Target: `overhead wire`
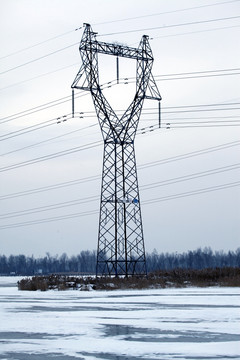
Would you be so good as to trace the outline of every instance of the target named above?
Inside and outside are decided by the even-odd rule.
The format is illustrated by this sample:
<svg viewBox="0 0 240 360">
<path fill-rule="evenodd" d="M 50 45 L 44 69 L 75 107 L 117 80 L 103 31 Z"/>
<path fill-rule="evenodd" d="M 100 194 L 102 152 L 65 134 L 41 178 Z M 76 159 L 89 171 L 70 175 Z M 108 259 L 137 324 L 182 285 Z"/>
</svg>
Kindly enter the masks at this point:
<svg viewBox="0 0 240 360">
<path fill-rule="evenodd" d="M 221 77 L 224 76 L 232 76 L 239 75 L 240 73 L 240 72 L 235 72 L 238 70 L 240 70 L 240 68 L 236 68 L 238 69 L 215 70 L 211 71 L 203 71 L 199 72 L 185 73 L 176 74 L 174 75 L 179 77 L 173 77 L 172 78 L 173 74 L 160 75 L 156 75 L 154 76 L 156 81 L 168 81 L 175 80 L 173 81 L 180 80 L 194 79 L 201 78 Z M 71 67 L 78 65 L 80 63 L 74 63 L 76 64 L 69 65 L 59 69 L 46 73 L 37 76 L 32 78 L 15 83 L 2 88 L 0 88 L 0 91 L 7 89 L 14 86 L 20 85 L 27 82 L 46 76 L 51 75 L 51 74 L 65 69 Z M 219 72 L 221 71 L 236 71 L 234 72 L 230 73 L 218 74 L 212 74 L 204 75 L 204 73 L 214 73 Z M 123 83 L 120 81 L 123 79 L 119 79 L 119 84 L 126 84 L 133 83 L 129 77 L 127 83 L 125 78 Z M 201 75 L 185 76 L 181 76 L 185 74 L 187 75 L 194 74 L 199 74 Z M 165 78 L 165 77 L 169 77 L 170 78 Z M 161 79 L 156 79 L 159 78 Z"/>
<path fill-rule="evenodd" d="M 173 108 L 179 109 L 184 108 L 205 107 L 228 106 L 232 106 L 239 105 L 240 103 L 240 102 L 235 102 L 231 103 L 224 103 L 206 104 L 192 105 L 172 106 L 167 106 L 163 108 L 167 110 L 170 109 L 175 109 Z M 7 120 L 5 120 L 6 118 L 7 117 L 0 119 L 0 124 L 18 119 L 19 118 L 18 116 Z M 95 113 L 94 109 L 93 111 L 89 111 L 79 112 L 79 114 L 95 114 Z M 80 94 L 76 95 L 76 98 L 78 98 L 88 94 L 89 93 L 81 91 Z M 146 108 L 142 110 L 145 112 L 149 110 L 155 109 L 153 108 Z M 126 110 L 120 109 L 122 110 L 118 109 L 117 112 L 123 112 Z M 29 113 L 21 116 L 26 116 L 32 114 L 34 112 Z M 25 111 L 23 112 L 27 112 L 33 110 L 34 110 L 34 108 Z M 48 121 L 53 121 L 59 118 L 56 118 L 58 117 L 55 118 Z M 37 108 L 41 106 L 44 106 L 45 104 L 41 105 L 40 104 Z M 239 108 L 233 108 L 233 110 L 237 110 Z M 222 110 L 221 108 L 219 109 L 213 109 L 216 110 Z M 110 85 L 115 87 L 115 84 Z M 69 96 L 65 98 L 70 98 L 70 96 Z M 35 112 L 39 111 L 38 109 L 37 111 L 33 111 Z M 44 123 L 43 121 L 41 124 Z M 57 101 L 59 100 L 54 100 Z M 4 136 L 3 134 L 2 137 Z"/>
<path fill-rule="evenodd" d="M 0 135 L 0 141 L 4 141 L 18 136 L 24 135 L 30 132 L 36 131 L 60 123 L 59 118 L 66 118 L 62 121 L 72 120 L 78 118 L 94 118 L 97 116 L 88 114 L 87 116 L 84 112 L 80 112 L 78 116 L 76 112 L 73 118 L 71 114 L 59 116 L 58 118 L 54 118 L 29 126 Z M 229 111 L 233 111 L 240 110 L 240 107 L 226 108 L 204 109 L 200 109 L 205 105 L 196 105 L 197 109 L 178 110 L 172 111 L 161 111 L 161 115 L 176 114 L 185 114 L 205 112 Z M 228 120 L 225 120 L 224 124 L 219 121 L 214 123 L 217 126 L 233 126 L 234 121 L 230 119 L 231 125 Z M 157 111 L 152 112 L 148 112 L 145 108 L 142 112 L 142 121 L 144 116 L 154 115 L 159 116 Z M 165 118 L 165 125 L 167 125 L 169 121 L 169 118 Z M 221 106 L 229 106 L 232 104 L 223 104 Z M 180 123 L 174 123 L 174 126 L 178 125 Z M 190 122 L 194 125 L 196 123 L 193 121 Z M 166 107 L 166 109 L 170 109 L 172 107 Z M 239 117 L 239 115 L 235 115 L 235 117 Z M 191 108 L 191 106 L 185 106 L 187 107 Z M 229 117 L 227 116 L 224 118 L 226 119 Z M 213 120 L 212 122 L 211 122 L 214 127 Z M 91 127 L 92 125 L 87 126 Z M 162 121 L 162 125 L 164 124 Z"/>
<path fill-rule="evenodd" d="M 235 187 L 240 185 L 240 181 L 235 181 L 237 182 L 228 183 L 217 185 L 211 187 L 203 188 L 191 191 L 179 193 L 167 196 L 151 199 L 146 200 L 142 202 L 142 205 L 147 205 L 164 201 L 170 200 L 174 200 L 179 198 L 183 198 L 191 196 L 198 195 L 215 191 L 223 190 Z M 9 224 L 5 224 L 0 226 L 0 230 L 11 229 L 24 226 L 34 225 L 56 221 L 71 219 L 78 217 L 90 215 L 94 215 L 99 214 L 99 210 L 89 210 L 89 211 L 60 215 L 62 216 L 49 217 L 41 219 L 22 222 Z"/>
<path fill-rule="evenodd" d="M 73 63 L 75 64 L 68 65 L 60 68 L 56 70 L 50 71 L 28 79 L 20 81 L 16 83 L 11 84 L 7 86 L 0 88 L 0 91 L 2 91 L 9 88 L 23 84 L 29 82 L 33 80 L 39 79 L 39 78 L 47 76 L 52 74 L 66 69 L 80 64 L 78 63 Z"/>
<path fill-rule="evenodd" d="M 197 156 L 208 154 L 217 151 L 228 149 L 240 145 L 240 140 L 231 142 L 225 143 L 210 147 L 174 156 L 141 164 L 138 167 L 139 170 L 145 169 L 151 167 L 173 162 L 176 161 L 183 160 Z M 0 200 L 5 200 L 20 197 L 22 196 L 35 194 L 40 192 L 44 192 L 49 190 L 53 190 L 67 186 L 75 185 L 86 182 L 98 180 L 100 177 L 100 175 L 95 175 L 89 177 L 77 179 L 65 182 L 63 182 L 47 186 L 13 193 L 7 194 L 0 196 Z"/>
<path fill-rule="evenodd" d="M 173 10 L 157 13 L 132 17 L 121 19 L 117 19 L 103 22 L 93 23 L 93 25 L 98 25 L 109 24 L 113 23 L 130 21 L 149 17 L 154 17 L 156 16 L 168 14 L 193 10 L 209 7 L 222 5 L 232 3 L 239 2 L 240 0 L 229 0 L 227 1 L 219 2 L 211 4 L 202 5 L 193 7 L 186 8 Z M 56 39 L 77 31 L 83 28 L 83 26 L 81 26 L 74 29 L 65 32 L 44 40 L 40 42 L 30 45 L 26 47 L 0 57 L 0 60 L 17 54 L 28 50 Z"/>
<path fill-rule="evenodd" d="M 216 191 L 230 188 L 235 187 L 240 185 L 240 181 L 235 181 L 237 182 L 228 183 L 200 189 L 195 190 L 181 193 L 171 195 L 157 198 L 146 200 L 144 203 L 145 205 L 150 204 L 157 203 L 163 201 L 171 200 L 179 198 L 185 197 L 207 193 L 214 191 Z"/>
<path fill-rule="evenodd" d="M 64 156 L 92 148 L 100 146 L 102 146 L 102 141 L 94 141 L 96 142 L 89 143 L 64 150 L 35 158 L 17 163 L 11 165 L 5 166 L 0 168 L 0 173 L 30 165 L 37 163 L 42 162 L 62 156 Z M 149 132 L 151 132 L 155 130 L 159 130 L 159 127 L 156 127 L 156 129 L 149 128 Z M 143 129 L 139 130 L 143 133 Z M 169 128 L 170 124 L 166 126 Z"/>
<path fill-rule="evenodd" d="M 26 47 L 18 50 L 9 54 L 5 55 L 1 57 L 0 56 L 0 60 L 17 54 L 33 48 L 46 43 L 64 36 L 79 30 L 83 28 L 81 27 L 74 29 L 55 36 L 42 41 Z"/>
<path fill-rule="evenodd" d="M 190 118 L 192 119 L 184 118 L 169 118 L 161 121 L 161 125 L 160 129 L 158 124 L 142 127 L 137 130 L 137 135 L 145 134 L 146 132 L 150 132 L 161 129 L 180 129 L 185 127 L 181 125 L 188 125 L 187 128 L 202 127 L 223 127 L 240 126 L 240 114 L 236 120 L 236 116 L 220 117 L 214 116 L 200 117 Z M 1 157 L 6 156 L 14 153 L 32 148 L 37 146 L 42 145 L 67 136 L 78 133 L 84 130 L 86 130 L 99 125 L 97 123 L 81 128 L 66 132 L 60 135 L 54 136 L 44 140 L 37 142 L 12 150 L 0 154 Z M 140 123 L 152 121 L 156 121 L 156 118 L 148 118 L 146 119 L 142 119 Z M 226 120 L 211 120 L 212 118 L 216 119 L 220 118 L 224 118 Z M 196 121 L 196 119 L 203 119 L 206 121 Z M 95 134 L 99 134 L 96 131 Z M 179 120 L 176 122 L 174 121 Z M 157 115 L 157 113 L 154 114 Z"/>
<path fill-rule="evenodd" d="M 140 191 L 143 191 L 163 186 L 175 184 L 181 182 L 197 179 L 208 176 L 230 171 L 235 170 L 240 168 L 240 163 L 230 165 L 221 167 L 204 171 L 186 175 L 165 180 L 163 180 L 152 183 L 145 184 L 140 186 Z M 17 211 L 6 213 L 0 214 L 0 218 L 4 219 L 37 213 L 45 211 L 55 210 L 61 208 L 78 205 L 80 204 L 87 203 L 97 200 L 99 200 L 99 195 L 94 196 L 90 196 L 78 199 L 71 200 L 53 204 Z M 100 176 L 96 175 L 92 180 L 99 180 Z M 82 183 L 91 180 L 91 178 L 88 178 L 87 180 L 79 182 Z M 76 181 L 70 185 L 74 185 L 78 184 L 80 183 Z"/>
<path fill-rule="evenodd" d="M 240 16 L 230 16 L 232 17 L 228 17 L 213 19 L 203 20 L 199 21 L 189 22 L 177 24 L 166 25 L 154 27 L 129 30 L 122 31 L 103 34 L 97 34 L 98 37 L 128 33 L 133 33 L 143 31 L 150 31 L 158 29 L 165 29 L 169 28 L 186 26 L 200 24 L 222 21 L 232 20 L 240 18 Z M 8 69 L 1 72 L 0 71 L 0 75 L 7 73 L 35 62 L 47 57 L 55 54 L 65 50 L 69 48 L 79 44 L 79 42 L 72 44 L 56 50 L 52 52 L 31 60 Z"/>
<path fill-rule="evenodd" d="M 108 33 L 102 34 L 97 34 L 98 38 L 99 37 L 114 35 L 129 33 L 132 33 L 146 31 L 150 31 L 158 29 L 166 29 L 175 27 L 179 27 L 193 25 L 203 24 L 215 22 L 219 21 L 223 21 L 232 20 L 240 18 L 240 14 L 236 16 L 226 17 L 222 18 L 212 19 L 196 21 L 183 23 L 177 24 L 164 25 L 155 27 L 143 28 L 138 29 L 128 30 L 121 31 Z"/>
<path fill-rule="evenodd" d="M 19 211 L 9 212 L 10 213 L 1 214 L 0 217 L 2 219 L 6 219 L 14 217 L 24 216 L 41 212 L 43 212 L 60 209 L 71 206 L 88 203 L 99 199 L 99 195 L 95 196 L 89 196 L 84 198 L 76 199 L 68 201 L 47 205 L 44 206 L 31 208 Z"/>
<path fill-rule="evenodd" d="M 26 190 L 24 191 L 7 194 L 0 196 L 0 201 L 2 200 L 6 200 L 35 194 L 48 191 L 51 190 L 55 190 L 61 188 L 78 185 L 87 182 L 98 180 L 100 177 L 100 175 L 95 175 L 78 179 L 63 182 L 50 185 L 33 189 Z"/>
<path fill-rule="evenodd" d="M 186 11 L 199 9 L 209 7 L 221 5 L 228 4 L 236 2 L 239 2 L 240 0 L 232 0 L 228 1 L 218 2 L 216 3 L 203 5 L 192 7 L 174 10 L 166 11 L 158 13 L 149 14 L 147 15 L 137 16 L 121 19 L 119 19 L 111 21 L 96 23 L 92 25 L 99 25 L 112 23 L 129 21 L 136 20 L 148 17 L 154 17 L 156 16 L 169 14 L 173 13 L 182 12 Z"/>
<path fill-rule="evenodd" d="M 177 80 L 198 78 L 205 77 L 225 76 L 232 75 L 240 75 L 240 68 L 232 68 L 234 69 L 229 69 L 209 70 L 201 71 L 187 72 L 170 74 L 154 75 L 156 81 L 164 81 Z M 71 101 L 71 95 L 68 95 L 37 106 L 32 108 L 21 111 L 17 113 L 0 118 L 0 124 L 15 120 L 22 117 L 31 115 L 31 114 L 48 109 L 54 106 L 60 105 L 68 101 Z M 123 84 L 127 84 L 132 83 L 134 78 L 123 78 L 119 79 Z M 115 84 L 116 80 L 112 80 L 106 84 L 106 83 L 102 85 L 104 91 L 109 85 L 114 86 L 118 84 Z M 84 91 L 80 91 L 76 96 L 77 98 L 88 95 L 88 93 Z M 214 74 L 218 72 L 224 72 L 224 74 Z M 228 74 L 231 71 L 235 71 L 235 73 Z M 193 76 L 185 76 L 193 74 Z"/>
<path fill-rule="evenodd" d="M 39 57 L 26 62 L 18 65 L 14 67 L 8 69 L 1 72 L 0 71 L 0 75 L 2 75 L 17 69 L 25 66 L 43 59 L 47 57 L 55 54 L 70 48 L 79 44 L 79 42 L 77 42 L 72 44 L 56 50 L 50 53 L 43 55 Z"/>
<path fill-rule="evenodd" d="M 205 32 L 209 32 L 221 30 L 236 28 L 239 28 L 240 26 L 240 25 L 234 25 L 230 26 L 226 26 L 214 28 L 201 30 L 189 31 L 182 33 L 178 33 L 165 35 L 155 36 L 151 36 L 150 40 L 154 40 L 162 38 L 176 37 L 179 36 L 189 35 L 201 33 Z"/>
<path fill-rule="evenodd" d="M 48 217 L 44 219 L 35 220 L 31 221 L 27 221 L 22 223 L 18 223 L 7 225 L 0 226 L 0 230 L 8 229 L 8 228 L 12 229 L 13 228 L 31 225 L 41 224 L 44 223 L 48 223 L 50 222 L 63 220 L 75 218 L 80 216 L 84 216 L 98 214 L 98 210 L 91 210 L 93 211 L 88 211 L 72 214 L 67 215 L 67 214 L 61 216 L 49 217 Z"/>
<path fill-rule="evenodd" d="M 240 68 L 229 68 L 231 69 L 206 70 L 202 71 L 186 72 L 169 74 L 165 74 L 155 75 L 154 77 L 156 81 L 180 80 L 184 78 L 181 76 L 186 76 L 185 79 L 189 78 L 191 79 L 195 77 L 188 77 L 185 75 L 195 75 L 198 79 L 198 75 L 202 75 L 206 74 L 208 75 L 203 77 L 213 77 L 215 73 L 224 72 L 222 73 L 234 71 L 236 72 L 228 75 L 239 75 Z M 20 117 L 29 115 L 38 111 L 43 110 L 40 108 L 48 109 L 52 103 L 54 107 L 56 102 L 58 103 L 57 105 L 64 103 L 66 99 L 71 100 L 71 95 L 67 95 L 69 96 L 62 97 L 40 105 L 34 107 L 29 109 L 24 110 L 14 114 L 0 118 L 0 122 L 3 123 L 14 120 Z M 123 78 L 118 80 L 123 84 L 127 84 L 135 82 L 134 77 L 130 78 Z M 117 80 L 113 80 L 109 82 L 101 85 L 103 90 L 110 85 L 113 86 L 117 85 Z M 82 90 L 75 97 L 82 96 L 87 93 Z M 229 74 L 216 74 L 219 76 L 225 76 Z"/>
<path fill-rule="evenodd" d="M 59 139 L 66 136 L 71 135 L 90 128 L 97 126 L 98 124 L 96 123 L 79 129 L 73 130 L 69 132 L 65 132 L 64 134 L 59 135 L 34 143 L 33 144 L 24 146 L 24 147 L 13 150 L 0 154 L 0 156 L 4 156 L 24 150 L 38 146 L 44 144 L 51 142 L 54 140 Z"/>
<path fill-rule="evenodd" d="M 58 152 L 50 154 L 35 158 L 25 161 L 10 165 L 3 167 L 0 168 L 0 172 L 3 172 L 23 167 L 37 163 L 56 158 L 61 156 L 65 156 L 71 154 L 81 151 L 100 146 L 102 145 L 102 141 L 97 141 L 83 145 L 67 149 L 67 150 L 58 151 Z"/>
</svg>

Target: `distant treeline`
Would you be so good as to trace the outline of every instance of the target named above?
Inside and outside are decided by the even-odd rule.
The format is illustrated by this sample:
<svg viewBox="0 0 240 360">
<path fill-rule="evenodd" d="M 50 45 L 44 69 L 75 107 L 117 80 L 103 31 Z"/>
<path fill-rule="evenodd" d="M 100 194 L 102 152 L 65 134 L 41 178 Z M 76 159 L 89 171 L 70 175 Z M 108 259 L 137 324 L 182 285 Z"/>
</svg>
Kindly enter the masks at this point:
<svg viewBox="0 0 240 360">
<path fill-rule="evenodd" d="M 36 258 L 23 255 L 9 255 L 11 256 L 0 255 L 0 275 L 35 275 L 59 273 L 70 273 L 74 274 L 78 273 L 85 274 L 95 274 L 96 266 L 96 260 L 97 256 L 95 251 L 82 251 L 77 255 L 68 257 L 65 253 L 60 256 L 51 256 L 48 252 L 45 257 Z M 210 248 L 199 249 L 180 254 L 176 253 L 158 253 L 155 249 L 153 252 L 146 255 L 147 267 L 148 272 L 160 270 L 185 269 L 195 269 L 199 270 L 209 268 L 240 267 L 240 247 L 235 251 L 227 251 L 229 252 L 217 251 L 213 252 Z"/>
</svg>

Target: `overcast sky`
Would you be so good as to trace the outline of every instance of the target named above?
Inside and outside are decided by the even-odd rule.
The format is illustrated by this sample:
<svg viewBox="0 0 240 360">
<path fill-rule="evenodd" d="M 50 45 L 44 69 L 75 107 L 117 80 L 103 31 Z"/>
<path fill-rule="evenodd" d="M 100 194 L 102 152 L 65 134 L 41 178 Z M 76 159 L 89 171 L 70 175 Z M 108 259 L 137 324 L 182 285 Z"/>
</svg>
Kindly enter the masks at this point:
<svg viewBox="0 0 240 360">
<path fill-rule="evenodd" d="M 22 254 L 39 256 L 49 252 L 54 255 L 65 253 L 71 255 L 87 249 L 94 250 L 97 246 L 99 204 L 103 150 L 101 134 L 89 93 L 78 92 L 75 105 L 76 117 L 71 119 L 71 85 L 81 65 L 78 47 L 82 35 L 84 22 L 90 23 L 101 41 L 121 43 L 137 47 L 142 35 L 149 35 L 154 57 L 153 72 L 162 96 L 162 128 L 158 129 L 157 103 L 150 101 L 145 102 L 139 126 L 139 132 L 135 141 L 146 252 L 151 252 L 155 247 L 158 252 L 180 252 L 211 246 L 213 250 L 236 250 L 240 245 L 240 189 L 240 136 L 240 94 L 239 90 L 240 60 L 240 1 L 148 0 L 113 1 L 81 0 L 0 0 L 0 97 L 1 154 L 0 195 L 1 216 L 0 221 L 0 254 Z M 125 80 L 119 85 L 106 89 L 106 96 L 118 111 L 125 109 L 133 97 L 133 86 Z M 100 57 L 99 62 L 101 83 L 116 80 L 115 59 Z M 120 79 L 135 76 L 135 61 L 120 59 Z M 52 159 L 47 158 L 56 153 Z M 66 154 L 69 149 L 75 150 Z"/>
</svg>

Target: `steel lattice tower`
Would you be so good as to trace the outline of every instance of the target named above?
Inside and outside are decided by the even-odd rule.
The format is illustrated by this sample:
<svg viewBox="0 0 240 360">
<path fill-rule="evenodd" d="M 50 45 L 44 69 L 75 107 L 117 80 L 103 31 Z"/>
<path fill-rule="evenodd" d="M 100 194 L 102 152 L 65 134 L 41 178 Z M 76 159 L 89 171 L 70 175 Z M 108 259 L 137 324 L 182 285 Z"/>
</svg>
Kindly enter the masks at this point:
<svg viewBox="0 0 240 360">
<path fill-rule="evenodd" d="M 79 47 L 82 65 L 73 83 L 72 88 L 90 91 L 93 101 L 104 141 L 104 148 L 101 197 L 96 271 L 97 275 L 123 275 L 146 274 L 146 266 L 144 242 L 135 157 L 134 142 L 144 99 L 154 99 L 160 101 L 161 97 L 151 72 L 153 63 L 153 55 L 148 40 L 148 36 L 143 35 L 138 48 L 134 48 L 121 45 L 96 41 L 96 35 L 89 24 L 85 24 L 85 29 Z M 133 100 L 121 118 L 118 117 L 103 94 L 99 82 L 98 53 L 116 56 L 128 58 L 136 60 L 136 92 Z"/>
</svg>

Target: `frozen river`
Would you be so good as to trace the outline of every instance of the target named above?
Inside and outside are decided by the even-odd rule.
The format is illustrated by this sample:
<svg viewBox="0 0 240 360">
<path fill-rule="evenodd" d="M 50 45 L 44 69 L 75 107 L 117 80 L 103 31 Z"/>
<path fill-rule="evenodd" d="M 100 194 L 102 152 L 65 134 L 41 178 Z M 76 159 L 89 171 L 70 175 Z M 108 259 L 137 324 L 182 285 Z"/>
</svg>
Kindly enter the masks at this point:
<svg viewBox="0 0 240 360">
<path fill-rule="evenodd" d="M 240 288 L 202 288 L 117 291 L 108 292 L 104 291 L 97 291 L 83 292 L 75 290 L 71 291 L 56 291 L 38 292 L 18 291 L 16 284 L 17 278 L 5 277 L 0 277 L 0 359 L 15 360 L 71 360 L 75 359 L 94 360 L 98 359 L 109 360 L 121 360 L 204 359 L 240 359 Z"/>
</svg>

